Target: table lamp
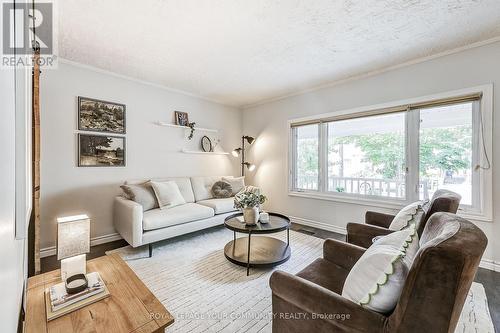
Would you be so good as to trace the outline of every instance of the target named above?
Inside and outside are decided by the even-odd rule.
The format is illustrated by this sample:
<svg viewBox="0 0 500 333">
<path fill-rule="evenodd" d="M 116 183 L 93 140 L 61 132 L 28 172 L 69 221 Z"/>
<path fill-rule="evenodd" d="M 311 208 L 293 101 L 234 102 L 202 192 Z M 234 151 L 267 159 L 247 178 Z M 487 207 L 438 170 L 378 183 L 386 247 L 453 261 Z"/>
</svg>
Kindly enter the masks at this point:
<svg viewBox="0 0 500 333">
<path fill-rule="evenodd" d="M 57 218 L 57 259 L 61 261 L 61 278 L 66 284 L 67 293 L 73 293 L 78 292 L 82 287 L 86 288 L 86 253 L 90 252 L 90 219 L 86 214 L 80 215 Z M 77 280 L 85 280 L 85 286 L 83 287 L 84 283 Z"/>
</svg>

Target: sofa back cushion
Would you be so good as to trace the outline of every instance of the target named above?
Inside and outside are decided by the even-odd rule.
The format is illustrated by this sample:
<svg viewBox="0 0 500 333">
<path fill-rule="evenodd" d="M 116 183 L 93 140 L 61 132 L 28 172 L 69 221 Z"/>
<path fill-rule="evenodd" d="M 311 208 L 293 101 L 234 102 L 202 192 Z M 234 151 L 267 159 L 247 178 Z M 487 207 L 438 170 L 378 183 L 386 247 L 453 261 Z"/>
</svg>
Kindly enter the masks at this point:
<svg viewBox="0 0 500 333">
<path fill-rule="evenodd" d="M 425 227 L 427 221 L 434 213 L 439 212 L 446 212 L 455 214 L 457 211 L 460 204 L 461 198 L 459 194 L 449 190 L 443 189 L 438 189 L 433 195 L 431 200 L 426 203 L 423 207 L 425 214 L 421 223 L 417 230 L 418 234 L 421 235 Z"/>
<path fill-rule="evenodd" d="M 173 181 L 178 185 L 180 193 L 181 193 L 186 203 L 191 203 L 195 202 L 195 199 L 191 182 L 190 178 L 186 177 L 171 177 L 167 178 L 155 178 L 150 181 L 160 182 Z M 124 183 L 127 184 L 140 184 L 145 182 L 145 180 L 129 180 Z"/>
<path fill-rule="evenodd" d="M 212 192 L 212 188 L 215 183 L 222 180 L 223 176 L 202 176 L 200 177 L 191 177 L 191 182 L 195 200 L 196 202 L 198 201 L 210 199 L 214 197 Z M 231 178 L 229 175 L 225 178 Z"/>
</svg>

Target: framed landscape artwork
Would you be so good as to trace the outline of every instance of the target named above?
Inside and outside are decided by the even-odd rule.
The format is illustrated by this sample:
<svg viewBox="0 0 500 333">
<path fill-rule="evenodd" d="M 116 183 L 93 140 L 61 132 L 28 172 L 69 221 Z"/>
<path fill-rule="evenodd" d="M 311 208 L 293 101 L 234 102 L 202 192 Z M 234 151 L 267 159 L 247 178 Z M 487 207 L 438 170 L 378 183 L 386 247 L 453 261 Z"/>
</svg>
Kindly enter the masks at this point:
<svg viewBox="0 0 500 333">
<path fill-rule="evenodd" d="M 109 132 L 109 133 L 124 134 L 126 133 L 126 105 L 94 99 L 78 96 L 78 129 L 84 131 Z"/>
<path fill-rule="evenodd" d="M 78 167 L 103 167 L 107 166 L 116 167 L 121 167 L 125 166 L 125 153 L 126 148 L 125 141 L 125 137 L 87 134 L 78 134 Z"/>
</svg>

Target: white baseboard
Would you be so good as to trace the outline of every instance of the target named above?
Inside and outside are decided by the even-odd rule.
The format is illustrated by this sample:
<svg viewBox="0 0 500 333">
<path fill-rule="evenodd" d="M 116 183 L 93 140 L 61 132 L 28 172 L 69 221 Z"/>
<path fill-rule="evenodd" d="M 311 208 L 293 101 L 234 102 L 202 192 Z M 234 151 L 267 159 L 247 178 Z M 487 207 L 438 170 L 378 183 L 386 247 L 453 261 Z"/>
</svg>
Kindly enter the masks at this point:
<svg viewBox="0 0 500 333">
<path fill-rule="evenodd" d="M 322 222 L 301 218 L 299 217 L 289 216 L 291 222 L 320 229 L 329 231 L 334 232 L 345 235 L 347 234 L 346 228 Z M 99 245 L 102 244 L 122 239 L 122 237 L 117 233 L 95 237 L 91 239 L 91 246 Z M 479 267 L 497 272 L 500 272 L 500 263 L 486 258 L 481 260 Z M 42 258 L 54 255 L 56 255 L 56 246 L 51 246 L 40 250 L 40 257 Z"/>
<path fill-rule="evenodd" d="M 322 222 L 307 219 L 291 216 L 290 217 L 291 222 L 320 229 L 334 232 L 345 235 L 347 234 L 346 228 Z M 493 261 L 493 260 L 485 258 L 481 260 L 479 267 L 497 272 L 500 272 L 500 262 Z"/>
<path fill-rule="evenodd" d="M 107 235 L 99 236 L 92 238 L 91 237 L 90 245 L 93 246 L 102 244 L 122 239 L 122 237 L 117 233 Z M 56 248 L 57 247 L 53 246 L 52 247 L 48 247 L 40 250 L 40 257 L 42 258 L 50 256 L 56 255 Z"/>
<path fill-rule="evenodd" d="M 479 267 L 497 272 L 500 272 L 500 263 L 492 260 L 490 259 L 482 259 L 480 263 Z"/>
<path fill-rule="evenodd" d="M 316 228 L 333 232 L 345 235 L 347 234 L 346 228 L 322 222 L 291 216 L 289 216 L 290 219 L 292 223 L 295 223 L 307 226 L 315 227 Z"/>
</svg>

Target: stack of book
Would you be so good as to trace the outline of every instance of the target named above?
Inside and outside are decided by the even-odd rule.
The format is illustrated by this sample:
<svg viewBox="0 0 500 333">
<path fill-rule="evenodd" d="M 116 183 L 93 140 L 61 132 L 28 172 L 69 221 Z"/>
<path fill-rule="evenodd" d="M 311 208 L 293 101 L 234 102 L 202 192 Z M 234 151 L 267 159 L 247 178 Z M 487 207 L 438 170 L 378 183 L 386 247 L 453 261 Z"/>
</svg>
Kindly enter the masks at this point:
<svg viewBox="0 0 500 333">
<path fill-rule="evenodd" d="M 57 318 L 63 315 L 81 308 L 85 306 L 100 300 L 110 295 L 108 290 L 98 272 L 93 272 L 88 274 L 87 273 L 88 287 L 84 290 L 75 294 L 69 294 L 66 292 L 65 283 L 63 282 L 52 286 L 45 291 L 46 299 L 47 321 Z"/>
</svg>

